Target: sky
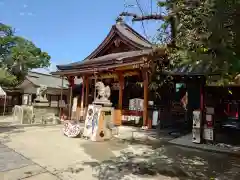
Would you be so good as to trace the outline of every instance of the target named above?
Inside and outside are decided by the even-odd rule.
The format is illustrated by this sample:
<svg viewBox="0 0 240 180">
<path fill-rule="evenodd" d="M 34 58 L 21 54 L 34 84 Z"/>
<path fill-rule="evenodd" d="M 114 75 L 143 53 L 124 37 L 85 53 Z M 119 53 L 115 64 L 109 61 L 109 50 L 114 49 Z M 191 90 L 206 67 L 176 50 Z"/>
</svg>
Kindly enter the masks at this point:
<svg viewBox="0 0 240 180">
<path fill-rule="evenodd" d="M 56 71 L 56 64 L 65 64 L 82 60 L 90 54 L 104 39 L 114 24 L 117 16 L 124 11 L 135 12 L 139 13 L 139 9 L 136 5 L 136 0 L 0 0 L 0 22 L 11 26 L 16 29 L 16 34 L 24 37 L 31 41 L 44 51 L 46 51 L 51 57 L 51 66 L 49 67 L 49 71 Z M 130 19 L 126 19 L 126 22 L 141 34 L 153 37 L 156 32 L 156 28 L 159 27 L 159 22 L 144 22 L 144 29 L 143 29 L 142 24 L 138 22 L 132 23 Z M 144 13 L 148 13 L 150 10 L 150 0 L 139 0 L 144 11 Z M 153 11 L 159 11 L 154 5 L 153 7 Z M 44 71 L 46 70 L 40 69 L 39 71 Z M 146 33 L 143 33 L 145 28 Z"/>
</svg>

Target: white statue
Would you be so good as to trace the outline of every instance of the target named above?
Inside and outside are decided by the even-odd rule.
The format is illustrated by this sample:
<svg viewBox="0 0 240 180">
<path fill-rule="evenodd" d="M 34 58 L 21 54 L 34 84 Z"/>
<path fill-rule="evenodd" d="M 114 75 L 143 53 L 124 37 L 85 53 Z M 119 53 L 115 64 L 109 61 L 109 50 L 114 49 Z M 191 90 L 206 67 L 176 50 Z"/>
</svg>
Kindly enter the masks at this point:
<svg viewBox="0 0 240 180">
<path fill-rule="evenodd" d="M 36 96 L 37 96 L 35 100 L 35 101 L 44 102 L 48 101 L 46 96 L 47 90 L 47 86 L 43 85 L 40 85 L 39 89 L 38 87 L 37 89 Z"/>
<path fill-rule="evenodd" d="M 98 92 L 96 99 L 96 101 L 106 102 L 110 102 L 109 100 L 110 94 L 111 96 L 111 91 L 109 86 L 105 86 L 102 82 L 97 82 L 95 85 L 95 87 Z"/>
</svg>

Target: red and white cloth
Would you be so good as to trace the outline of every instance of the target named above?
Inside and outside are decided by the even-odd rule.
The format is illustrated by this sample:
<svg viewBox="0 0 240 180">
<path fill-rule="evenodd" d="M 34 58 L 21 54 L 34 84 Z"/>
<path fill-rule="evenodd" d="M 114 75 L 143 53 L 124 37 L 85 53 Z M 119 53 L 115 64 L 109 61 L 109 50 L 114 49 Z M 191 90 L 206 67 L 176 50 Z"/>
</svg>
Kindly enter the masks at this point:
<svg viewBox="0 0 240 180">
<path fill-rule="evenodd" d="M 63 130 L 64 135 L 66 135 L 68 137 L 76 137 L 80 134 L 81 130 L 80 128 L 80 124 L 76 123 L 78 122 L 70 121 L 64 121 L 64 125 Z"/>
</svg>

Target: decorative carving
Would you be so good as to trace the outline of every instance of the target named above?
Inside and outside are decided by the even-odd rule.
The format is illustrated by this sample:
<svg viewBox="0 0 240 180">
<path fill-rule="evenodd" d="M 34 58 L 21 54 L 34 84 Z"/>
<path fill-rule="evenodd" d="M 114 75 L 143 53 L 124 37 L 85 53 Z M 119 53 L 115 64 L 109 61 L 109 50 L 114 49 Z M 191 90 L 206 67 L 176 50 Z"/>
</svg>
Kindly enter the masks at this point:
<svg viewBox="0 0 240 180">
<path fill-rule="evenodd" d="M 130 47 L 127 45 L 122 41 L 120 40 L 122 39 L 116 39 L 112 42 L 114 43 L 98 56 L 101 56 L 113 53 L 127 52 L 128 51 L 135 50 L 131 47 Z"/>
<path fill-rule="evenodd" d="M 40 102 L 48 102 L 46 95 L 47 91 L 47 86 L 43 85 L 40 85 L 39 89 L 38 87 L 37 89 L 36 96 L 37 96 L 35 100 L 35 101 Z"/>
<path fill-rule="evenodd" d="M 119 39 L 115 39 L 117 40 L 114 40 L 114 43 L 116 47 L 119 47 L 121 42 Z"/>
</svg>

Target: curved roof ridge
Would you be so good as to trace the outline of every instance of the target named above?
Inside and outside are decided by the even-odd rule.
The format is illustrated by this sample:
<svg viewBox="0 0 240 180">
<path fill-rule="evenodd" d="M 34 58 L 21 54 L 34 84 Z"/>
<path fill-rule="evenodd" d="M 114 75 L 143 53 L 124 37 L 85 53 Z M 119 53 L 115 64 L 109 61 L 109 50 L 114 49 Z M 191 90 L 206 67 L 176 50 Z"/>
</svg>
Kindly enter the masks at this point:
<svg viewBox="0 0 240 180">
<path fill-rule="evenodd" d="M 105 38 L 97 48 L 88 56 L 83 60 L 85 60 L 95 58 L 95 57 L 100 51 L 106 47 L 111 40 L 113 38 L 115 34 L 119 33 L 124 37 L 125 37 L 124 39 L 133 43 L 134 45 L 135 43 L 137 47 L 141 47 L 140 49 L 150 48 L 152 47 L 152 43 L 150 42 L 127 24 L 123 22 L 119 22 L 112 26 L 112 27 L 110 31 Z"/>
<path fill-rule="evenodd" d="M 115 25 L 113 25 L 111 29 L 110 30 L 110 31 L 105 38 L 91 54 L 84 59 L 85 60 L 91 59 L 94 55 L 98 53 L 106 46 L 113 36 L 115 31 Z"/>
<path fill-rule="evenodd" d="M 131 47 L 135 47 L 136 52 L 138 50 L 152 49 L 154 45 L 145 38 L 124 22 L 118 22 L 114 25 L 113 25 L 110 31 L 105 38 L 97 48 L 88 56 L 84 59 L 84 60 L 68 64 L 69 65 L 73 65 L 81 63 L 79 62 L 84 62 L 92 59 L 97 57 L 97 56 L 111 41 L 115 36 L 116 35 L 117 35 L 125 41 L 130 44 Z M 57 69 L 58 68 L 62 65 L 57 65 Z"/>
<path fill-rule="evenodd" d="M 152 43 L 144 37 L 130 26 L 126 23 L 122 22 L 118 23 L 121 24 L 123 26 L 127 27 L 128 29 L 129 30 L 140 39 L 144 41 L 150 45 L 152 45 Z"/>
</svg>

